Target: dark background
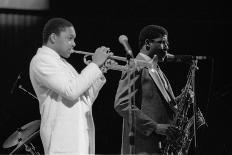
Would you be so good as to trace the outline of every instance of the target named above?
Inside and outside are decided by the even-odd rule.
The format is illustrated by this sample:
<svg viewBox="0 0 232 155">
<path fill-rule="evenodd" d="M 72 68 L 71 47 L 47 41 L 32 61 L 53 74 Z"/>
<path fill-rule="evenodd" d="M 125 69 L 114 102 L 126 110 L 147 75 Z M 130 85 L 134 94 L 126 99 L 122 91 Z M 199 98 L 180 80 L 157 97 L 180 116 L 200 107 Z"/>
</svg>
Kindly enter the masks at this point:
<svg viewBox="0 0 232 155">
<path fill-rule="evenodd" d="M 29 94 L 34 94 L 28 74 L 29 61 L 41 45 L 42 38 L 41 34 L 44 23 L 51 17 L 63 17 L 71 21 L 75 26 L 77 35 L 76 42 L 77 45 L 75 49 L 93 52 L 98 47 L 103 45 L 109 47 L 114 54 L 118 56 L 125 56 L 125 52 L 122 46 L 118 41 L 118 37 L 123 34 L 127 35 L 130 44 L 134 53 L 138 51 L 137 40 L 140 29 L 146 25 L 153 24 L 164 26 L 169 31 L 170 53 L 175 54 L 203 55 L 208 57 L 202 61 L 198 61 L 199 70 L 196 71 L 196 101 L 207 121 L 208 127 L 204 126 L 197 130 L 197 134 L 198 154 L 203 155 L 213 154 L 222 155 L 231 154 L 231 141 L 230 143 L 231 130 L 229 116 L 231 104 L 230 98 L 232 97 L 231 66 L 231 29 L 232 25 L 230 9 L 229 5 L 223 1 L 166 2 L 164 1 L 111 1 L 103 2 L 66 0 L 68 1 L 58 1 L 52 0 L 50 3 L 50 9 L 38 11 L 28 10 L 0 9 L 0 33 L 1 69 L 1 84 L 0 123 L 0 144 L 2 145 L 7 138 L 20 127 L 32 121 L 40 119 L 38 101 Z M 107 81 L 94 104 L 93 109 L 94 118 L 96 129 L 96 154 L 119 154 L 121 142 L 121 130 L 122 118 L 114 111 L 113 104 L 118 82 L 120 75 L 120 71 L 109 71 L 106 75 Z M 160 65 L 172 84 L 175 93 L 177 96 L 186 83 L 189 64 L 183 63 L 165 63 Z M 79 72 L 85 65 L 82 60 L 83 56 L 74 54 L 68 60 Z M 37 135 L 33 141 L 40 153 L 42 153 L 40 140 Z M 9 154 L 15 147 L 1 149 L 0 154 Z M 189 154 L 194 154 L 193 144 L 191 145 Z M 18 76 L 20 77 L 17 82 L 13 91 L 13 86 Z M 18 87 L 20 84 L 24 90 Z"/>
</svg>

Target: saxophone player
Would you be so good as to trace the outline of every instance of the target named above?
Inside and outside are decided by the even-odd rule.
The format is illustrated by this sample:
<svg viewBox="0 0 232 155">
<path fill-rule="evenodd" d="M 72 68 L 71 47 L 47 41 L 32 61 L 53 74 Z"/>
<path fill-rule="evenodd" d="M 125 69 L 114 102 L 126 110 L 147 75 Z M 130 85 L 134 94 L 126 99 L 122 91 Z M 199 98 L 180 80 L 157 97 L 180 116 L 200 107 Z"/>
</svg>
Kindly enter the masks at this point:
<svg viewBox="0 0 232 155">
<path fill-rule="evenodd" d="M 132 75 L 134 75 L 130 80 L 130 87 L 128 87 L 128 72 L 122 72 L 121 79 L 120 79 L 115 98 L 114 108 L 119 115 L 123 117 L 123 126 L 122 139 L 121 154 L 131 154 L 131 145 L 133 145 L 134 150 L 134 154 L 154 154 L 156 155 L 161 154 L 161 149 L 160 142 L 166 138 L 167 136 L 172 139 L 175 139 L 179 131 L 176 127 L 170 124 L 173 118 L 175 109 L 175 105 L 177 98 L 175 97 L 170 84 L 167 78 L 159 67 L 158 63 L 164 61 L 168 50 L 168 32 L 164 27 L 156 25 L 147 25 L 140 31 L 139 38 L 139 50 L 140 50 L 135 59 L 145 61 L 151 64 L 152 67 L 144 68 L 137 70 L 135 69 Z M 135 104 L 132 109 L 134 116 L 134 120 L 135 128 L 133 136 L 134 140 L 132 142 L 130 138 L 131 125 L 129 113 L 130 106 L 129 102 L 132 95 L 129 94 L 128 88 L 132 88 L 134 85 L 134 91 L 133 88 L 131 94 L 134 94 Z"/>
</svg>

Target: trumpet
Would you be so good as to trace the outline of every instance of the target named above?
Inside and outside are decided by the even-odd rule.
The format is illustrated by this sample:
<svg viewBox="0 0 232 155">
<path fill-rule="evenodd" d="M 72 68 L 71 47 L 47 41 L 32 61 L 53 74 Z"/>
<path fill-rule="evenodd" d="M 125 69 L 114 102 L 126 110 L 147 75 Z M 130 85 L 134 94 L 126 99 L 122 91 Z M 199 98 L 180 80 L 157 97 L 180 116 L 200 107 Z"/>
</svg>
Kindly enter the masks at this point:
<svg viewBox="0 0 232 155">
<path fill-rule="evenodd" d="M 111 55 L 113 56 L 109 56 L 109 59 L 117 60 L 120 61 L 127 62 L 127 59 L 124 57 L 117 56 Z M 89 52 L 81 51 L 72 50 L 72 53 L 83 54 L 87 56 L 92 56 L 94 53 Z"/>
<path fill-rule="evenodd" d="M 133 67 L 140 69 L 144 67 L 151 67 L 152 64 L 149 63 L 142 60 L 130 59 L 129 65 L 127 64 L 128 60 L 127 58 L 118 56 L 110 55 L 108 59 L 107 59 L 105 63 L 101 68 L 103 72 L 107 72 L 107 70 L 111 70 L 122 71 L 127 71 L 129 69 L 133 69 Z M 81 54 L 85 55 L 84 56 L 83 60 L 86 65 L 88 65 L 91 61 L 92 60 L 87 60 L 88 55 L 89 56 L 93 56 L 94 53 L 83 51 L 72 50 L 72 53 Z M 126 63 L 125 65 L 120 65 L 115 61 L 120 61 Z"/>
</svg>

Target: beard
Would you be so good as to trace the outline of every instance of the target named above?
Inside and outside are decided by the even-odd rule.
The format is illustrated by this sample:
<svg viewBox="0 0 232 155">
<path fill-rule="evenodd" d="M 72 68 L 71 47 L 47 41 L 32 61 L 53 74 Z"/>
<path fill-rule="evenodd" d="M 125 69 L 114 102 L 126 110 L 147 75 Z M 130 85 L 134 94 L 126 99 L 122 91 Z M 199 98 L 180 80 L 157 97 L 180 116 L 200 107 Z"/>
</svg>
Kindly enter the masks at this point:
<svg viewBox="0 0 232 155">
<path fill-rule="evenodd" d="M 157 54 L 158 60 L 159 62 L 163 62 L 166 56 L 167 52 L 167 50 L 161 49 L 159 51 L 158 49 L 156 56 Z"/>
</svg>

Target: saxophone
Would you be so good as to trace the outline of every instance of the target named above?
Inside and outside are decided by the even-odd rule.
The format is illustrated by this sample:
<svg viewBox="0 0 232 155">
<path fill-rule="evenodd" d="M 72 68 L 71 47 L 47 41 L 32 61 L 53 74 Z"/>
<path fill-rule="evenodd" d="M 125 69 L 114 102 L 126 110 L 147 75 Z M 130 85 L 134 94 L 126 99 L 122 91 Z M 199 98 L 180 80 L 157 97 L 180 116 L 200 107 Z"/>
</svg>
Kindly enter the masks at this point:
<svg viewBox="0 0 232 155">
<path fill-rule="evenodd" d="M 187 79 L 187 82 L 180 96 L 179 101 L 178 103 L 177 101 L 177 107 L 176 111 L 172 124 L 178 128 L 180 132 L 179 131 L 178 137 L 174 140 L 173 140 L 168 137 L 166 137 L 162 151 L 162 155 L 187 155 L 192 139 L 194 135 L 194 120 L 196 123 L 196 129 L 205 124 L 206 124 L 205 120 L 199 108 L 197 108 L 197 111 L 195 115 L 190 113 L 192 112 L 188 110 L 191 108 L 189 107 L 193 106 L 193 99 L 189 92 L 192 91 L 193 85 L 193 80 L 194 73 L 197 68 L 196 66 L 196 62 L 190 66 L 190 67 Z M 196 122 L 195 120 L 196 117 Z"/>
</svg>

